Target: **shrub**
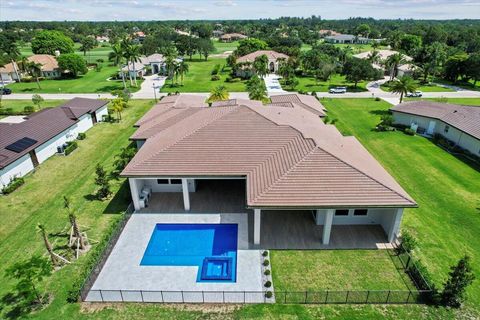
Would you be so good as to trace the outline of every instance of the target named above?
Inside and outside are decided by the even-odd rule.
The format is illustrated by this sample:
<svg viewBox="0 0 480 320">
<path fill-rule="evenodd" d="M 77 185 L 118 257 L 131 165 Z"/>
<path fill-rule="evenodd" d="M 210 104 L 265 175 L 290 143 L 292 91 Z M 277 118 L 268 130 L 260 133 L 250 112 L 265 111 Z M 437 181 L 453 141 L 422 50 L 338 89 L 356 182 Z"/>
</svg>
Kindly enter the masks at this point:
<svg viewBox="0 0 480 320">
<path fill-rule="evenodd" d="M 11 115 L 13 115 L 15 113 L 13 109 L 14 108 L 6 108 L 4 112 L 4 114 Z"/>
<path fill-rule="evenodd" d="M 269 266 L 269 264 L 270 264 L 268 259 L 265 259 L 263 263 L 263 266 Z"/>
<path fill-rule="evenodd" d="M 301 89 L 299 89 L 298 92 L 300 94 L 308 94 L 308 91 Z"/>
<path fill-rule="evenodd" d="M 381 98 L 377 97 L 376 96 L 374 100 L 377 101 L 381 101 Z"/>
<path fill-rule="evenodd" d="M 15 177 L 2 189 L 2 193 L 6 195 L 11 193 L 17 189 L 22 185 L 24 184 L 24 179 L 20 177 Z"/>
<path fill-rule="evenodd" d="M 100 72 L 101 71 L 103 67 L 102 64 L 98 64 L 95 68 L 96 73 L 97 72 Z"/>
<path fill-rule="evenodd" d="M 265 287 L 270 288 L 272 284 L 271 281 L 266 281 L 264 285 Z"/>
<path fill-rule="evenodd" d="M 35 112 L 35 108 L 32 106 L 25 106 L 24 108 L 24 112 L 28 114 L 31 113 Z"/>
<path fill-rule="evenodd" d="M 268 269 L 264 271 L 264 275 L 268 276 L 269 275 L 271 274 L 271 271 Z"/>
<path fill-rule="evenodd" d="M 218 75 L 213 75 L 211 78 L 212 81 L 216 81 L 220 80 L 220 76 Z"/>
<path fill-rule="evenodd" d="M 77 137 L 78 140 L 84 140 L 86 137 L 86 133 L 79 133 Z"/>
<path fill-rule="evenodd" d="M 211 75 L 217 75 L 219 72 L 221 67 L 220 64 L 217 64 L 217 66 L 216 64 L 211 72 Z"/>
<path fill-rule="evenodd" d="M 73 152 L 78 146 L 77 142 L 75 141 L 70 141 L 72 142 L 67 142 L 67 146 L 64 151 L 65 156 L 66 156 Z"/>
<path fill-rule="evenodd" d="M 267 252 L 266 250 L 262 252 L 262 256 L 265 257 L 269 256 L 268 255 L 268 250 Z"/>
<path fill-rule="evenodd" d="M 316 91 L 312 91 L 311 94 L 313 96 L 317 98 L 318 100 L 318 97 Z"/>
<path fill-rule="evenodd" d="M 410 128 L 405 128 L 404 131 L 404 133 L 408 135 L 413 136 L 415 135 L 415 131 Z"/>
<path fill-rule="evenodd" d="M 416 248 L 418 244 L 416 239 L 406 230 L 402 230 L 402 233 L 400 239 L 401 246 L 400 246 L 396 249 L 401 253 L 405 252 L 410 253 Z"/>
<path fill-rule="evenodd" d="M 265 293 L 265 297 L 268 298 L 272 298 L 273 294 L 272 291 L 268 291 Z"/>
<path fill-rule="evenodd" d="M 471 267 L 470 262 L 470 257 L 466 255 L 456 265 L 451 267 L 451 271 L 449 274 L 449 278 L 445 284 L 444 289 L 441 295 L 441 301 L 444 306 L 456 307 L 456 308 L 460 307 L 464 299 L 465 292 L 467 287 L 475 280 L 475 276 Z"/>
<path fill-rule="evenodd" d="M 434 284 L 432 280 L 432 277 L 427 269 L 421 262 L 422 261 L 417 260 L 417 261 L 411 263 L 406 272 L 410 276 L 414 283 L 416 283 L 419 290 L 428 290 L 430 289 L 435 290 Z"/>
<path fill-rule="evenodd" d="M 101 63 L 105 62 L 104 61 L 104 59 L 100 58 L 96 60 L 96 62 Z"/>
</svg>

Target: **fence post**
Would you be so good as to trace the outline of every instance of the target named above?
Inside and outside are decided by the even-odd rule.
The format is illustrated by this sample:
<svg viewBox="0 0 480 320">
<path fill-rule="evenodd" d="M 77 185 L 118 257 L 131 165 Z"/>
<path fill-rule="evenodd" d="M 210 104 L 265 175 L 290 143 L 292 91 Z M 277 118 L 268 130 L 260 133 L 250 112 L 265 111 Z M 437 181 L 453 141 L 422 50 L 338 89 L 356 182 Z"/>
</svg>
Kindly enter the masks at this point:
<svg viewBox="0 0 480 320">
<path fill-rule="evenodd" d="M 389 301 L 389 297 L 391 292 L 391 290 L 389 290 L 387 296 L 386 302 L 388 305 Z"/>
<path fill-rule="evenodd" d="M 204 291 L 202 289 L 202 302 L 205 303 L 204 295 Z"/>
<path fill-rule="evenodd" d="M 327 304 L 329 291 L 328 289 L 326 292 L 325 300 L 325 304 Z"/>
<path fill-rule="evenodd" d="M 162 303 L 166 302 L 164 300 L 163 291 L 160 291 L 161 295 Z"/>
<path fill-rule="evenodd" d="M 349 291 L 348 289 L 347 291 L 345 303 L 348 303 Z"/>
<path fill-rule="evenodd" d="M 124 302 L 122 291 L 123 290 L 119 290 L 122 302 Z"/>
<path fill-rule="evenodd" d="M 370 290 L 368 290 L 367 293 L 367 295 L 365 303 L 368 303 L 369 293 L 370 295 Z"/>
<path fill-rule="evenodd" d="M 182 303 L 185 303 L 184 298 L 183 289 L 181 292 L 182 299 Z"/>
<path fill-rule="evenodd" d="M 305 291 L 305 304 L 307 304 L 308 291 Z"/>
<path fill-rule="evenodd" d="M 142 290 L 140 290 L 140 291 L 142 302 L 144 302 L 144 299 Z"/>
<path fill-rule="evenodd" d="M 99 291 L 101 298 L 102 302 L 104 302 L 102 291 L 103 290 L 99 290 Z"/>
</svg>

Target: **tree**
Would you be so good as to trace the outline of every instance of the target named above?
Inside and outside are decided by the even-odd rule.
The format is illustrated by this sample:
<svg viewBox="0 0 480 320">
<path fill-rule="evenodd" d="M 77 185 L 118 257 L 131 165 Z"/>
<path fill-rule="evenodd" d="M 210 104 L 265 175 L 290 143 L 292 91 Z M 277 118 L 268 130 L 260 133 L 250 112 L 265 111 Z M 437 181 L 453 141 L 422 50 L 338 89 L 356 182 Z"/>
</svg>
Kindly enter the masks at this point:
<svg viewBox="0 0 480 320">
<path fill-rule="evenodd" d="M 111 50 L 112 50 L 109 54 L 108 58 L 110 62 L 111 62 L 116 66 L 120 65 L 121 62 L 124 57 L 124 53 L 122 45 L 120 43 L 116 43 L 112 45 Z"/>
<path fill-rule="evenodd" d="M 367 24 L 360 24 L 357 28 L 356 30 L 357 34 L 361 35 L 367 38 L 368 38 L 369 34 L 371 33 L 371 29 L 369 25 Z"/>
<path fill-rule="evenodd" d="M 457 82 L 458 78 L 466 74 L 466 62 L 468 58 L 467 54 L 463 52 L 452 55 L 449 57 L 445 63 L 443 72 L 446 79 L 453 82 Z"/>
<path fill-rule="evenodd" d="M 392 55 L 391 55 L 386 59 L 385 63 L 386 67 L 390 69 L 390 80 L 392 80 L 396 77 L 397 71 L 399 65 L 405 62 L 404 56 L 400 53 L 396 53 Z"/>
<path fill-rule="evenodd" d="M 417 86 L 415 82 L 411 77 L 405 76 L 403 77 L 402 77 L 397 80 L 390 82 L 389 86 L 391 90 L 391 92 L 398 94 L 400 94 L 400 103 L 402 103 L 404 95 L 410 92 L 414 92 L 417 88 Z"/>
<path fill-rule="evenodd" d="M 62 54 L 73 53 L 74 51 L 74 43 L 71 38 L 65 36 L 62 32 L 58 31 L 54 31 L 44 30 L 36 34 L 31 43 L 32 52 L 36 54 L 47 54 L 54 55 L 57 50 Z"/>
<path fill-rule="evenodd" d="M 315 76 L 316 81 L 328 81 L 333 74 L 334 74 L 336 70 L 336 66 L 334 64 L 330 63 L 322 63 L 318 70 L 316 71 Z"/>
<path fill-rule="evenodd" d="M 44 300 L 37 288 L 37 284 L 45 278 L 51 274 L 52 268 L 49 261 L 39 256 L 32 256 L 31 258 L 25 261 L 17 262 L 7 269 L 6 272 L 7 277 L 18 280 L 17 284 L 15 285 L 15 289 L 18 293 L 21 296 L 30 304 L 42 304 L 43 300 Z"/>
<path fill-rule="evenodd" d="M 127 62 L 127 66 L 131 64 L 131 65 L 133 69 L 134 85 L 137 86 L 137 82 L 136 78 L 137 74 L 136 72 L 135 63 L 139 62 L 140 60 L 141 54 L 140 47 L 141 46 L 128 43 L 124 43 L 124 57 L 126 58 Z"/>
<path fill-rule="evenodd" d="M 188 73 L 189 69 L 189 65 L 184 61 L 182 60 L 178 65 L 178 73 L 180 76 L 181 81 L 181 85 L 183 85 L 183 82 L 185 74 Z"/>
<path fill-rule="evenodd" d="M 222 85 L 216 87 L 211 90 L 209 98 L 207 100 L 208 103 L 213 103 L 211 102 L 227 100 L 229 99 L 229 94 L 226 87 Z"/>
<path fill-rule="evenodd" d="M 42 224 L 38 224 L 37 227 L 38 232 L 40 233 L 44 242 L 44 244 L 49 255 L 51 260 L 52 265 L 54 266 L 58 265 L 59 262 L 57 256 L 54 254 L 52 245 L 51 244 L 48 238 L 48 236 L 44 226 Z"/>
<path fill-rule="evenodd" d="M 94 48 L 97 44 L 96 40 L 94 38 L 87 36 L 88 37 L 84 37 L 80 40 L 81 48 L 80 46 L 80 51 L 83 51 L 85 57 L 86 55 L 86 53 Z"/>
<path fill-rule="evenodd" d="M 207 60 L 210 53 L 214 52 L 215 50 L 212 40 L 208 39 L 201 38 L 199 39 L 198 40 L 198 51 L 204 56 L 205 60 Z"/>
<path fill-rule="evenodd" d="M 114 170 L 112 171 L 114 177 L 118 177 L 120 173 L 134 157 L 136 153 L 136 148 L 132 147 L 125 147 L 127 148 L 122 148 L 120 153 L 116 155 L 115 154 L 115 159 L 113 163 Z"/>
<path fill-rule="evenodd" d="M 267 95 L 266 88 L 264 81 L 256 75 L 255 74 L 252 78 L 247 81 L 246 85 L 247 91 L 249 94 L 249 98 L 252 100 L 258 100 L 264 102 L 266 102 L 268 99 Z"/>
<path fill-rule="evenodd" d="M 449 274 L 449 278 L 444 285 L 444 288 L 441 294 L 441 299 L 442 303 L 446 306 L 455 307 L 460 307 L 464 299 L 465 289 L 475 280 L 475 276 L 471 267 L 470 262 L 470 257 L 466 255 L 455 265 L 451 267 L 451 271 Z"/>
<path fill-rule="evenodd" d="M 378 73 L 371 65 L 369 61 L 363 59 L 355 58 L 349 58 L 346 62 L 343 68 L 342 74 L 346 76 L 346 80 L 354 83 L 354 87 L 357 87 L 358 82 L 365 80 L 373 79 L 373 78 L 377 77 Z"/>
<path fill-rule="evenodd" d="M 37 109 L 40 109 L 40 106 L 43 101 L 44 101 L 43 97 L 42 97 L 38 94 L 34 94 L 31 99 L 34 104 L 35 106 L 36 104 Z"/>
<path fill-rule="evenodd" d="M 402 37 L 400 41 L 400 45 L 399 49 L 403 50 L 407 55 L 413 56 L 415 55 L 417 50 L 421 48 L 422 44 L 422 38 L 416 35 L 407 34 Z"/>
<path fill-rule="evenodd" d="M 68 53 L 70 54 L 61 54 L 57 59 L 59 67 L 64 71 L 68 71 L 73 77 L 75 77 L 79 74 L 86 74 L 88 71 L 85 60 L 80 56 L 76 54 L 72 53 Z"/>
<path fill-rule="evenodd" d="M 71 232 L 69 245 L 72 246 L 76 247 L 80 250 L 84 250 L 86 247 L 86 240 L 80 231 L 79 227 L 77 223 L 76 216 L 73 211 L 70 205 L 70 200 L 65 196 L 63 197 L 64 203 L 64 208 L 67 210 L 69 221 L 71 225 Z M 78 249 L 77 251 L 77 259 L 78 257 Z M 75 246 L 75 242 L 77 243 Z"/>
<path fill-rule="evenodd" d="M 213 28 L 211 24 L 203 23 L 202 24 L 198 24 L 194 25 L 191 29 L 192 32 L 198 35 L 199 38 L 210 39 L 211 35 L 212 37 Z"/>
<path fill-rule="evenodd" d="M 120 121 L 122 118 L 122 111 L 126 108 L 127 104 L 121 97 L 119 97 L 112 100 L 111 101 L 111 107 L 113 111 L 117 114 L 117 119 Z"/>
<path fill-rule="evenodd" d="M 257 57 L 256 57 L 253 63 L 253 67 L 257 75 L 261 77 L 262 79 L 268 72 L 268 57 L 265 55 L 261 55 Z"/>
<path fill-rule="evenodd" d="M 260 50 L 265 50 L 268 46 L 266 42 L 265 41 L 254 38 L 249 38 L 240 41 L 238 46 L 234 53 L 234 55 L 238 57 Z"/>
<path fill-rule="evenodd" d="M 35 77 L 38 88 L 41 89 L 39 79 L 40 74 L 41 76 L 43 64 L 37 63 L 36 63 L 32 61 L 27 64 L 27 69 L 29 74 L 33 77 Z"/>
<path fill-rule="evenodd" d="M 468 67 L 466 71 L 467 76 L 473 79 L 474 82 L 473 85 L 475 87 L 477 82 L 480 78 L 480 53 L 476 52 L 478 53 L 473 53 L 469 55 L 468 59 L 466 60 L 466 64 Z"/>
<path fill-rule="evenodd" d="M 97 164 L 96 168 L 96 172 L 95 183 L 99 188 L 97 191 L 96 195 L 99 200 L 101 200 L 105 199 L 111 195 L 110 185 L 109 182 L 106 171 L 104 169 L 100 164 Z"/>
</svg>

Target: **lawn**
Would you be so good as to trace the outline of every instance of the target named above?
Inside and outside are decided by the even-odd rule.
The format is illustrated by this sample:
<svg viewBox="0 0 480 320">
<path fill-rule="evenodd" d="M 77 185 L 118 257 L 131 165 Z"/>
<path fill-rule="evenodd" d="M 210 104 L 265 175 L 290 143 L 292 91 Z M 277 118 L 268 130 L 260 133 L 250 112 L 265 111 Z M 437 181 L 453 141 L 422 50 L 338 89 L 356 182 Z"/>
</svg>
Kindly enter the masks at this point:
<svg viewBox="0 0 480 320">
<path fill-rule="evenodd" d="M 424 92 L 454 92 L 455 90 L 448 88 L 443 87 L 433 84 L 422 84 L 418 81 L 416 81 L 417 85 L 418 85 L 417 90 Z M 389 88 L 388 84 L 382 84 L 381 87 L 384 91 L 390 91 L 390 86 Z"/>
<path fill-rule="evenodd" d="M 456 104 L 474 106 L 480 106 L 480 98 L 405 98 L 405 101 L 422 100 L 428 100 L 438 102 Z"/>
<path fill-rule="evenodd" d="M 299 83 L 297 87 L 296 85 L 295 91 L 299 91 L 301 90 L 309 92 L 313 91 L 320 92 L 328 92 L 329 88 L 333 87 L 342 86 L 346 86 L 348 92 L 360 92 L 367 91 L 366 86 L 369 81 L 363 81 L 358 83 L 356 88 L 354 88 L 354 84 L 346 81 L 344 76 L 336 74 L 331 77 L 329 81 L 321 81 L 317 82 L 314 77 L 305 76 L 297 77 Z M 282 84 L 282 88 L 289 91 L 289 88 Z"/>
<path fill-rule="evenodd" d="M 226 63 L 225 59 L 219 58 L 210 58 L 206 61 L 202 59 L 185 60 L 189 67 L 189 71 L 186 75 L 184 81 L 183 86 L 178 86 L 170 87 L 170 81 L 167 80 L 166 85 L 162 87 L 161 92 L 210 92 L 215 87 L 222 85 L 226 86 L 227 90 L 230 92 L 240 92 L 245 91 L 245 81 L 233 82 L 225 82 L 230 73 L 230 69 L 226 67 L 225 70 L 219 73 L 221 79 L 217 81 L 212 81 L 211 78 L 212 77 L 211 72 L 217 63 L 222 66 Z"/>
<path fill-rule="evenodd" d="M 7 86 L 15 93 L 109 93 L 114 90 L 123 89 L 123 85 L 121 80 L 108 81 L 107 79 L 117 72 L 118 72 L 118 67 L 108 65 L 104 62 L 101 71 L 97 71 L 93 69 L 89 70 L 87 74 L 78 77 L 74 79 L 54 79 L 40 81 L 40 85 L 41 89 L 39 89 L 36 82 L 26 83 L 28 82 L 13 83 Z M 142 80 L 138 81 L 138 87 L 129 87 L 132 92 L 139 90 Z M 127 80 L 127 86 L 129 86 L 128 79 Z"/>
<path fill-rule="evenodd" d="M 409 290 L 405 281 L 410 281 L 402 269 L 398 270 L 388 250 L 279 250 L 275 250 L 271 252 L 272 273 L 275 290 L 282 291 L 306 291 L 343 290 Z"/>
<path fill-rule="evenodd" d="M 475 274 L 480 278 L 480 210 L 479 206 L 480 172 L 476 170 L 432 143 L 428 139 L 418 136 L 409 136 L 399 132 L 380 133 L 372 130 L 379 122 L 380 116 L 392 106 L 385 102 L 368 99 L 321 99 L 328 110 L 330 117 L 338 119 L 336 125 L 344 134 L 356 136 L 363 144 L 397 180 L 418 203 L 419 208 L 405 210 L 402 227 L 411 231 L 418 239 L 420 245 L 416 253 L 428 268 L 438 286 L 442 286 L 451 265 L 457 262 L 462 255 L 467 254 L 471 256 Z M 468 288 L 468 297 L 467 306 L 477 306 L 476 312 L 480 312 L 480 287 L 477 283 Z"/>
<path fill-rule="evenodd" d="M 31 100 L 7 100 L 3 99 L 1 104 L 3 110 L 10 109 L 15 113 L 19 113 L 23 112 L 25 107 L 30 106 L 35 106 L 32 102 Z M 58 106 L 64 102 L 64 100 L 46 100 L 40 104 L 40 109 Z M 5 115 L 0 115 L 0 118 L 7 116 Z"/>
<path fill-rule="evenodd" d="M 96 62 L 97 59 L 103 59 L 105 62 L 108 61 L 108 55 L 110 51 L 111 53 L 111 48 L 109 44 L 104 44 L 100 45 L 90 51 L 84 56 L 83 51 L 79 51 L 80 45 L 79 43 L 75 43 L 75 53 L 85 58 L 89 62 Z M 27 57 L 33 55 L 30 44 L 26 43 L 18 47 L 21 55 Z"/>
<path fill-rule="evenodd" d="M 239 42 L 239 41 L 226 42 L 222 42 L 214 39 L 213 44 L 214 42 L 215 52 L 213 53 L 218 54 L 223 53 L 227 51 L 233 51 L 237 49 Z"/>
</svg>

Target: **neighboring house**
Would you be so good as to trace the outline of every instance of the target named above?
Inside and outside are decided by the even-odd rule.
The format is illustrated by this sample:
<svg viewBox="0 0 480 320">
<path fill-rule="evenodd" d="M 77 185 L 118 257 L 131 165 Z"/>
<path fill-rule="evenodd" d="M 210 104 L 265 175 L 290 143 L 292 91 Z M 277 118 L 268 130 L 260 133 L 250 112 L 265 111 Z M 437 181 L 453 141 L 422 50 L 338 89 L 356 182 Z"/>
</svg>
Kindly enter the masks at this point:
<svg viewBox="0 0 480 320">
<path fill-rule="evenodd" d="M 285 60 L 289 58 L 289 56 L 282 53 L 279 53 L 275 51 L 269 50 L 259 50 L 241 57 L 237 58 L 236 63 L 238 64 L 253 63 L 258 56 L 266 55 L 268 59 L 268 68 L 270 73 L 274 73 L 278 72 L 279 64 L 280 60 Z M 242 68 L 238 68 L 237 72 L 237 76 L 243 76 L 246 71 Z"/>
<path fill-rule="evenodd" d="M 413 77 L 414 73 L 418 70 L 418 67 L 416 65 L 409 63 L 405 64 L 403 64 L 398 66 L 397 68 L 397 72 L 396 76 L 399 77 L 408 76 Z"/>
<path fill-rule="evenodd" d="M 128 62 L 128 66 L 126 65 L 121 69 L 123 73 L 130 77 L 135 77 L 135 73 L 137 78 L 143 78 L 147 71 L 146 70 L 146 66 L 141 62 L 136 62 L 134 63 Z M 121 77 L 121 73 L 119 72 L 120 77 Z"/>
<path fill-rule="evenodd" d="M 42 75 L 40 76 L 47 78 L 57 78 L 61 76 L 61 71 L 58 64 L 56 57 L 52 55 L 44 54 L 36 54 L 27 58 L 28 61 L 38 63 L 42 65 Z"/>
<path fill-rule="evenodd" d="M 74 98 L 61 106 L 54 108 L 47 108 L 25 117 L 25 121 L 17 123 L 0 123 L 0 190 L 15 177 L 21 177 L 32 171 L 36 167 L 58 151 L 57 147 L 61 146 L 67 142 L 76 139 L 79 133 L 85 132 L 97 122 L 102 121 L 104 115 L 108 114 L 107 105 L 109 101 L 81 98 Z"/>
<path fill-rule="evenodd" d="M 213 37 L 218 38 L 220 37 L 225 33 L 221 30 L 213 30 L 212 35 L 213 33 Z"/>
<path fill-rule="evenodd" d="M 393 113 L 394 123 L 408 126 L 419 133 L 431 136 L 438 134 L 444 137 L 460 148 L 467 150 L 476 156 L 480 156 L 480 108 L 476 107 L 425 101 L 412 101 L 397 105 L 390 109 Z"/>
<path fill-rule="evenodd" d="M 325 42 L 329 43 L 338 44 L 367 44 L 371 41 L 370 39 L 359 36 L 352 35 L 348 34 L 338 34 L 340 35 L 326 36 L 325 38 Z"/>
<path fill-rule="evenodd" d="M 135 210 L 140 213 L 148 204 L 148 212 L 155 212 L 155 206 L 172 205 L 180 198 L 183 212 L 188 213 L 190 209 L 205 206 L 202 201 L 220 202 L 235 198 L 236 194 L 220 192 L 212 193 L 210 199 L 196 198 L 195 193 L 210 182 L 221 181 L 225 185 L 241 183 L 241 187 L 235 192 L 245 197 L 244 212 L 252 211 L 252 219 L 248 222 L 254 245 L 261 245 L 262 237 L 269 237 L 272 229 L 262 228 L 262 223 L 269 224 L 279 210 L 285 210 L 297 214 L 300 220 L 302 215 L 313 218 L 305 220 L 305 228 L 318 227 L 321 233 L 317 241 L 328 247 L 331 236 L 342 242 L 354 234 L 338 232 L 332 226 L 376 228 L 385 241 L 393 242 L 398 235 L 404 208 L 417 206 L 415 202 L 361 144 L 355 137 L 342 135 L 334 126 L 324 124 L 314 110 L 320 111 L 324 109 L 317 99 L 296 94 L 295 100 L 290 93 L 286 98 L 276 96 L 277 102 L 266 106 L 258 101 L 239 99 L 217 102 L 208 107 L 202 97 L 191 95 L 166 96 L 136 123 L 137 130 L 130 138 L 141 148 L 120 175 L 128 179 Z M 362 239 L 368 237 L 367 232 L 354 235 Z M 298 101 L 309 107 L 299 106 Z"/>
<path fill-rule="evenodd" d="M 230 42 L 245 39 L 249 37 L 239 33 L 227 33 L 229 34 L 224 34 L 221 36 L 220 36 L 219 40 L 223 42 Z"/>
<path fill-rule="evenodd" d="M 2 67 L 0 67 L 0 84 L 6 84 L 17 81 L 19 80 L 17 76 L 17 73 L 19 77 L 20 75 L 20 71 L 16 62 L 13 62 L 6 64 Z"/>
<path fill-rule="evenodd" d="M 139 59 L 142 64 L 150 66 L 150 71 L 151 69 L 152 74 L 164 73 L 165 71 L 165 58 L 162 54 L 156 53 L 153 54 L 148 56 L 143 56 Z"/>
<path fill-rule="evenodd" d="M 372 62 L 373 67 L 380 70 L 384 70 L 385 74 L 390 74 L 390 70 L 384 68 L 384 62 L 391 56 L 400 52 L 392 50 L 375 50 L 378 54 L 378 59 L 376 62 Z M 412 57 L 402 54 L 403 59 L 408 63 L 400 65 L 397 68 L 396 76 L 401 77 L 405 75 L 412 76 L 417 67 L 408 62 L 414 61 Z M 369 59 L 373 53 L 373 49 L 372 51 L 368 51 L 359 53 L 353 56 L 362 59 Z"/>
<path fill-rule="evenodd" d="M 96 36 L 96 41 L 100 43 L 108 43 L 109 41 L 109 37 L 107 36 Z"/>
<path fill-rule="evenodd" d="M 139 31 L 132 33 L 132 38 L 133 42 L 137 43 L 143 43 L 144 40 L 146 36 L 144 32 L 140 31 Z"/>
<path fill-rule="evenodd" d="M 342 34 L 333 30 L 327 29 L 322 29 L 318 31 L 320 37 L 333 36 L 337 36 Z"/>
</svg>

